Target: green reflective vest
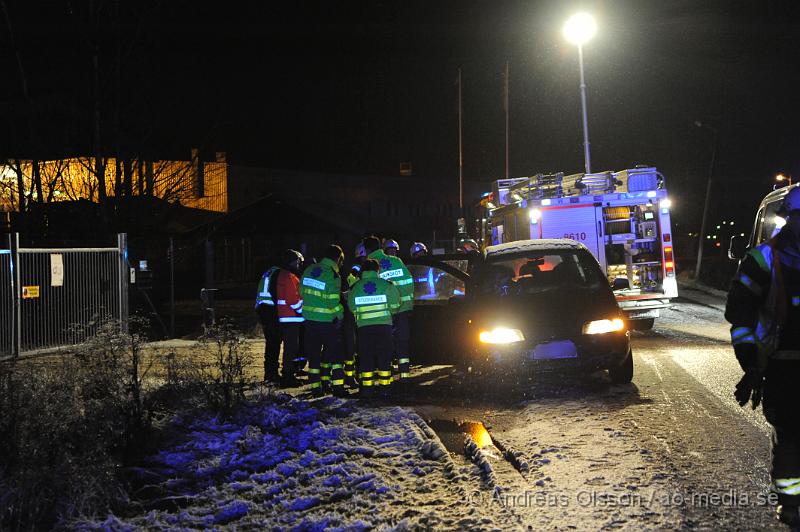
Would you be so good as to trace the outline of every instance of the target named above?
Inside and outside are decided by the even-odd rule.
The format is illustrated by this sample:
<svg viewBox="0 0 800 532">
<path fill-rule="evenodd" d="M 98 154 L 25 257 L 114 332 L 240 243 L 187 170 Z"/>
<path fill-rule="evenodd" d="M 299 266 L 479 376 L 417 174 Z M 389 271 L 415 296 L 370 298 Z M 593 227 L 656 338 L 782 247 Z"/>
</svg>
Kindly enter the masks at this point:
<svg viewBox="0 0 800 532">
<path fill-rule="evenodd" d="M 397 287 L 400 294 L 401 304 L 398 312 L 404 312 L 413 310 L 414 291 L 413 278 L 401 259 L 397 257 L 387 255 L 380 249 L 369 254 L 368 258 L 378 261 L 380 266 L 379 275 L 382 279 L 390 281 Z"/>
<path fill-rule="evenodd" d="M 747 255 L 742 264 L 750 258 L 754 260 L 759 268 L 770 275 L 770 280 L 767 293 L 758 311 L 758 320 L 754 329 L 748 326 L 738 326 L 734 325 L 731 329 L 732 344 L 750 343 L 755 344 L 758 350 L 758 365 L 761 370 L 765 370 L 769 359 L 777 356 L 782 327 L 786 318 L 785 287 L 780 260 L 775 247 L 776 243 L 774 238 L 748 250 Z M 741 267 L 733 281 L 740 283 L 757 297 L 761 297 L 765 289 L 748 276 Z"/>
<path fill-rule="evenodd" d="M 343 316 L 343 307 L 341 303 L 341 280 L 337 265 L 332 259 L 324 258 L 320 263 L 310 265 L 304 271 L 300 283 L 300 294 L 303 300 L 303 316 L 307 321 L 324 322 L 331 322 L 335 319 L 341 320 Z"/>
<path fill-rule="evenodd" d="M 257 295 L 255 305 L 256 309 L 259 305 L 263 304 L 275 307 L 275 302 L 270 291 L 270 279 L 274 273 L 275 273 L 280 269 L 276 266 L 273 266 L 266 271 L 259 282 Z"/>
<path fill-rule="evenodd" d="M 392 325 L 392 314 L 398 311 L 401 306 L 401 298 L 398 288 L 390 282 L 380 278 L 377 272 L 371 271 L 362 272 L 362 277 L 351 289 L 348 296 L 348 305 L 355 317 L 358 327 L 374 325 Z"/>
</svg>

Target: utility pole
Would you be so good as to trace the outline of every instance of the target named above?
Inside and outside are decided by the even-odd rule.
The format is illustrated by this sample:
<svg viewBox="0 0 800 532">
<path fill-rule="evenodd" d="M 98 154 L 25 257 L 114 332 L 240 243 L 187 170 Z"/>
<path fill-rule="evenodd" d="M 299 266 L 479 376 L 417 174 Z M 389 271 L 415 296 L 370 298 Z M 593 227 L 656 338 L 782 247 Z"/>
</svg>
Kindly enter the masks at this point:
<svg viewBox="0 0 800 532">
<path fill-rule="evenodd" d="M 586 13 L 578 13 L 569 18 L 564 25 L 563 32 L 566 39 L 577 46 L 579 62 L 581 103 L 584 146 L 585 174 L 591 174 L 590 150 L 589 141 L 587 112 L 586 93 L 586 86 L 584 74 L 583 53 L 583 45 L 593 38 L 597 30 L 597 26 L 594 17 Z"/>
<path fill-rule="evenodd" d="M 459 159 L 458 163 L 459 167 L 459 217 L 463 217 L 463 154 L 462 131 L 462 71 L 460 67 L 458 70 L 458 116 L 459 154 Z"/>
<path fill-rule="evenodd" d="M 587 111 L 586 94 L 586 85 L 584 76 L 583 55 L 583 49 L 582 44 L 578 46 L 579 59 L 580 81 L 580 86 L 582 110 L 582 116 L 584 143 L 585 173 L 590 174 L 591 172 L 590 149 L 589 139 Z"/>
<path fill-rule="evenodd" d="M 712 181 L 718 147 L 718 130 L 698 120 L 694 122 L 696 127 L 709 129 L 713 134 L 713 141 L 712 154 L 709 166 L 706 188 L 706 193 L 705 197 L 698 243 L 698 248 L 696 264 L 694 275 L 695 281 L 700 279 L 704 242 L 706 235 L 707 220 L 712 188 Z"/>
<path fill-rule="evenodd" d="M 505 178 L 508 179 L 510 174 L 509 171 L 509 86 L 510 82 L 509 75 L 509 64 L 506 60 L 504 78 L 504 100 L 505 122 Z"/>
</svg>

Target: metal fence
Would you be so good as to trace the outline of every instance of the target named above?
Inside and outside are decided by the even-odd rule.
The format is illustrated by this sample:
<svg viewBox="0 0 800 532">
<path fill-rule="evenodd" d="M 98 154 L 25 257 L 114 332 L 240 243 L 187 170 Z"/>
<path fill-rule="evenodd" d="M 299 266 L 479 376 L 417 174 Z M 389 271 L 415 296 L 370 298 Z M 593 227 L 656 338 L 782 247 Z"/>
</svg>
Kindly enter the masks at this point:
<svg viewBox="0 0 800 532">
<path fill-rule="evenodd" d="M 125 234 L 120 234 L 116 247 L 78 248 L 25 248 L 19 246 L 19 235 L 12 235 L 10 250 L 0 255 L 0 314 L 4 331 L 0 336 L 0 356 L 18 355 L 80 343 L 95 332 L 102 323 L 112 320 L 126 328 L 128 316 L 128 283 L 127 246 Z"/>
<path fill-rule="evenodd" d="M 11 260 L 11 253 L 10 249 L 0 249 L 0 357 L 12 354 L 13 350 L 14 313 L 13 312 L 14 299 L 13 292 Z"/>
</svg>

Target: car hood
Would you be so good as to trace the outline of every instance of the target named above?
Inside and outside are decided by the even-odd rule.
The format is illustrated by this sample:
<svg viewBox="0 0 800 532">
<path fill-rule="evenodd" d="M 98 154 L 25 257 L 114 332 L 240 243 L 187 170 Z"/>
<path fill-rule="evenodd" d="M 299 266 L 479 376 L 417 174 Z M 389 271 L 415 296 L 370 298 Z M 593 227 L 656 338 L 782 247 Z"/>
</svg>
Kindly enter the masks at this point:
<svg viewBox="0 0 800 532">
<path fill-rule="evenodd" d="M 533 294 L 486 298 L 478 303 L 475 319 L 480 326 L 485 328 L 504 327 L 520 329 L 527 339 L 544 339 L 569 337 L 581 334 L 583 325 L 588 321 L 620 317 L 619 308 L 610 290 L 606 293 L 595 289 L 555 289 Z"/>
</svg>

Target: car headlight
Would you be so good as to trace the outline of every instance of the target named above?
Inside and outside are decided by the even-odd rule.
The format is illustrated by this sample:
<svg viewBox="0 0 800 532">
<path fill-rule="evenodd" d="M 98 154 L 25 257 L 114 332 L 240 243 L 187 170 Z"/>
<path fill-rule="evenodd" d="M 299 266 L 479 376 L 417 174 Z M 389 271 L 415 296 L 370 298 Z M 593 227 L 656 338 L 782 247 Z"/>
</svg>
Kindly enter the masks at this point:
<svg viewBox="0 0 800 532">
<path fill-rule="evenodd" d="M 610 320 L 607 319 L 591 321 L 583 325 L 582 333 L 587 335 L 596 334 L 601 334 L 624 330 L 625 324 L 623 320 L 619 318 L 615 318 Z"/>
<path fill-rule="evenodd" d="M 479 338 L 482 343 L 493 344 L 506 344 L 524 341 L 524 336 L 520 330 L 502 327 L 498 327 L 490 331 L 484 331 L 480 332 Z"/>
</svg>

